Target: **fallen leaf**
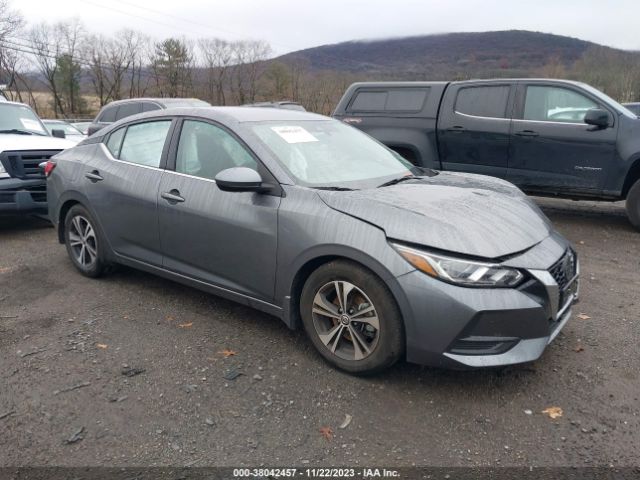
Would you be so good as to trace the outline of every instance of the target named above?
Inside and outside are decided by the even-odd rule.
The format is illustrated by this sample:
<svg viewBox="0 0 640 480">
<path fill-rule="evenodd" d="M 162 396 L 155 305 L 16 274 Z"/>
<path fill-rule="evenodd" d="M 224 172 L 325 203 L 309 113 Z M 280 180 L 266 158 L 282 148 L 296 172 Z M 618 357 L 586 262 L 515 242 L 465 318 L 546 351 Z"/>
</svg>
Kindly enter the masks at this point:
<svg viewBox="0 0 640 480">
<path fill-rule="evenodd" d="M 329 427 L 321 427 L 319 430 L 322 436 L 328 441 L 329 441 L 332 439 L 333 435 L 333 430 Z"/>
<path fill-rule="evenodd" d="M 170 322 L 175 320 L 176 319 L 172 316 L 169 315 L 165 317 L 166 321 Z"/>
<path fill-rule="evenodd" d="M 563 413 L 562 408 L 558 407 L 549 407 L 542 411 L 542 413 L 548 415 L 551 419 L 555 419 L 561 417 L 562 417 Z"/>
<path fill-rule="evenodd" d="M 107 349 L 109 345 L 98 343 L 97 342 L 96 347 L 102 349 Z"/>
<path fill-rule="evenodd" d="M 348 427 L 348 426 L 351 422 L 353 417 L 351 415 L 347 414 L 345 414 L 345 419 L 341 425 L 339 427 L 340 429 L 344 429 Z"/>
<path fill-rule="evenodd" d="M 193 322 L 189 322 L 191 323 L 187 323 L 179 324 L 178 327 L 181 328 L 191 328 L 193 324 Z"/>
<path fill-rule="evenodd" d="M 579 345 L 574 348 L 575 353 L 576 352 L 581 352 L 585 350 L 583 346 L 581 345 Z"/>
<path fill-rule="evenodd" d="M 13 267 L 0 267 L 0 274 L 7 273 L 13 270 Z"/>
<path fill-rule="evenodd" d="M 591 317 L 584 313 L 579 313 L 577 317 L 582 320 L 587 320 L 591 318 Z"/>
<path fill-rule="evenodd" d="M 236 355 L 236 352 L 232 350 L 228 349 L 225 348 L 225 349 L 219 352 L 218 353 L 222 355 L 226 358 Z"/>
</svg>

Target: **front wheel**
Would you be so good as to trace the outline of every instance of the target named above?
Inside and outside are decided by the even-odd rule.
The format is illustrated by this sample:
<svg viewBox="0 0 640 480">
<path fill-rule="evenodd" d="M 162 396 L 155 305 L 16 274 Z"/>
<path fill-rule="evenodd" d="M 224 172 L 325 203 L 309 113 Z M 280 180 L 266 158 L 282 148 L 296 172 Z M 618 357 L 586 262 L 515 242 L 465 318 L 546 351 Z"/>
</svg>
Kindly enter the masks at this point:
<svg viewBox="0 0 640 480">
<path fill-rule="evenodd" d="M 627 196 L 626 203 L 626 209 L 628 217 L 631 223 L 636 229 L 640 230 L 640 180 L 637 180 L 630 190 Z"/>
<path fill-rule="evenodd" d="M 404 333 L 403 324 L 399 310 L 393 297 L 386 286 L 375 274 L 355 263 L 347 261 L 332 261 L 320 267 L 310 275 L 303 288 L 300 304 L 300 311 L 305 331 L 320 354 L 333 365 L 348 372 L 358 374 L 367 374 L 382 370 L 392 365 L 401 357 L 404 350 Z"/>
<path fill-rule="evenodd" d="M 92 216 L 85 208 L 80 205 L 74 205 L 69 211 L 65 219 L 65 243 L 68 254 L 76 268 L 84 275 L 88 277 L 99 277 L 104 271 L 107 264 L 104 260 L 103 243 L 101 239 Z"/>
</svg>

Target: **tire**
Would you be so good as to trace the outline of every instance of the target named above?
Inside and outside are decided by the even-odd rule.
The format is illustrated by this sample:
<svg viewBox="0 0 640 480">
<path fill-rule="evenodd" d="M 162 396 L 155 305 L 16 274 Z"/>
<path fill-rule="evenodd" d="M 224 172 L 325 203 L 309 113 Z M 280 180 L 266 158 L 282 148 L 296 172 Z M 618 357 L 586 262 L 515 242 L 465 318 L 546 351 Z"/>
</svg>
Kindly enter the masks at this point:
<svg viewBox="0 0 640 480">
<path fill-rule="evenodd" d="M 73 264 L 80 273 L 88 277 L 94 278 L 98 277 L 104 273 L 108 265 L 105 260 L 104 247 L 104 242 L 99 231 L 96 227 L 96 222 L 90 213 L 82 205 L 75 205 L 69 209 L 65 218 L 64 229 L 64 235 L 67 252 Z"/>
<path fill-rule="evenodd" d="M 631 188 L 628 193 L 626 201 L 626 209 L 628 217 L 631 223 L 636 229 L 640 230 L 640 180 L 637 180 Z"/>
<path fill-rule="evenodd" d="M 335 367 L 353 374 L 371 374 L 388 368 L 400 359 L 404 352 L 405 339 L 403 321 L 395 300 L 384 283 L 372 272 L 353 262 L 338 260 L 322 265 L 309 276 L 303 288 L 300 301 L 300 312 L 305 330 L 311 341 L 322 357 Z M 342 298 L 346 290 L 346 309 L 341 308 L 342 302 L 338 295 L 339 290 Z"/>
</svg>

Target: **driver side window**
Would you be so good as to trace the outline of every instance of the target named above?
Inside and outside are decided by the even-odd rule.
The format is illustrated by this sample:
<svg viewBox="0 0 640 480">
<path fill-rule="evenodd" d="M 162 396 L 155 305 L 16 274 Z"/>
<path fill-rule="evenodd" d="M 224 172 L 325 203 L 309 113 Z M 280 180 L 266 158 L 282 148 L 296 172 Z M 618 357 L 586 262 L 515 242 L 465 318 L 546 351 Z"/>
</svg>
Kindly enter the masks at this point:
<svg viewBox="0 0 640 480">
<path fill-rule="evenodd" d="M 587 97 L 572 90 L 565 88 L 545 86 L 528 86 L 526 92 L 525 106 L 523 120 L 571 123 L 583 123 L 587 111 L 599 107 L 596 103 Z"/>
<path fill-rule="evenodd" d="M 219 172 L 228 168 L 239 167 L 246 167 L 257 171 L 257 163 L 245 148 L 231 135 L 221 128 L 206 122 L 191 120 L 185 120 L 181 131 L 176 159 L 176 172 L 213 180 Z"/>
</svg>

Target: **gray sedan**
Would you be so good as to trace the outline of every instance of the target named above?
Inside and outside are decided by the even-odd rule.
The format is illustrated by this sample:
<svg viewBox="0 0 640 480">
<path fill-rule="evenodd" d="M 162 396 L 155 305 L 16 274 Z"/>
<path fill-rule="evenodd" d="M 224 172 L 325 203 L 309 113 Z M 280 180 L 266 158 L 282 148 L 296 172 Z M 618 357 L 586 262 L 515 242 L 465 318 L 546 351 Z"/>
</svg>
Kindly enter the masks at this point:
<svg viewBox="0 0 640 480">
<path fill-rule="evenodd" d="M 85 276 L 98 277 L 112 264 L 125 264 L 237 301 L 281 318 L 291 328 L 303 327 L 319 353 L 334 366 L 356 374 L 384 369 L 402 358 L 415 363 L 453 367 L 497 366 L 533 361 L 539 357 L 570 317 L 570 309 L 578 294 L 578 263 L 575 253 L 534 204 L 509 182 L 483 176 L 438 172 L 413 167 L 390 150 L 358 130 L 323 116 L 288 110 L 222 107 L 157 111 L 126 118 L 54 157 L 47 165 L 49 213 L 75 267 Z"/>
</svg>

